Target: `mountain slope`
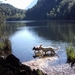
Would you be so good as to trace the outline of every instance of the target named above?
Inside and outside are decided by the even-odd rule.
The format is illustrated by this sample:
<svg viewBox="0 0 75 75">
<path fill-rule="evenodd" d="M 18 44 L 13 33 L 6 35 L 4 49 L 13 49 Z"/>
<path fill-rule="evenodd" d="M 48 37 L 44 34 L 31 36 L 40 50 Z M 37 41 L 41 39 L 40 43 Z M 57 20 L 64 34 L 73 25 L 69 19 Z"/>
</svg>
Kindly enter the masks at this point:
<svg viewBox="0 0 75 75">
<path fill-rule="evenodd" d="M 6 4 L 2 3 L 1 5 L 0 3 L 0 8 L 3 10 L 0 10 L 4 13 L 6 20 L 22 20 L 25 16 L 25 10 L 15 8 L 15 7 L 9 4 Z"/>
<path fill-rule="evenodd" d="M 75 20 L 75 13 L 74 15 L 75 11 L 75 0 L 38 0 L 37 4 L 31 8 L 32 9 L 27 10 L 25 19 L 36 20 L 48 20 L 46 19 L 55 20 Z"/>
<path fill-rule="evenodd" d="M 25 8 L 27 9 L 31 8 L 36 4 L 37 0 L 33 0 L 30 4 L 30 5 Z"/>
</svg>

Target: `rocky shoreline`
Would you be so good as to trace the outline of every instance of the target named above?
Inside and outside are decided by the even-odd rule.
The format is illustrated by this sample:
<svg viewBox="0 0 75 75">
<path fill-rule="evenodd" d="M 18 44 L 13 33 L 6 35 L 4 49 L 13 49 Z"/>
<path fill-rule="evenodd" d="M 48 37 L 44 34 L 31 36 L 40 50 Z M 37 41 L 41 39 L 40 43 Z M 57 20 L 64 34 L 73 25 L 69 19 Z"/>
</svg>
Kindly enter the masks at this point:
<svg viewBox="0 0 75 75">
<path fill-rule="evenodd" d="M 54 56 L 56 57 L 52 56 L 54 57 L 48 57 L 37 59 L 32 60 L 27 62 L 23 62 L 21 63 L 19 59 L 14 56 L 15 55 L 10 54 L 9 57 L 8 55 L 6 59 L 5 59 L 1 57 L 0 58 L 0 75 L 75 75 L 75 66 L 74 64 L 71 68 L 71 64 L 68 63 L 59 65 L 52 66 L 50 63 L 52 63 L 57 60 L 58 60 L 58 57 Z"/>
<path fill-rule="evenodd" d="M 32 70 L 30 70 L 32 69 L 28 66 L 21 63 L 19 59 L 12 54 L 9 55 L 5 58 L 4 58 L 0 56 L 0 75 L 47 75 L 45 74 L 41 71 L 39 69 L 35 70 L 36 69 Z"/>
<path fill-rule="evenodd" d="M 27 62 L 23 62 L 23 64 L 28 65 L 32 70 L 35 69 L 35 70 L 38 69 L 42 71 L 44 73 L 48 75 L 75 75 L 75 66 L 71 67 L 71 65 L 67 63 L 65 64 L 58 65 L 54 66 L 52 66 L 48 63 L 53 62 L 56 60 L 58 60 L 58 58 L 56 57 L 46 57 L 48 58 L 41 59 L 37 59 Z"/>
</svg>

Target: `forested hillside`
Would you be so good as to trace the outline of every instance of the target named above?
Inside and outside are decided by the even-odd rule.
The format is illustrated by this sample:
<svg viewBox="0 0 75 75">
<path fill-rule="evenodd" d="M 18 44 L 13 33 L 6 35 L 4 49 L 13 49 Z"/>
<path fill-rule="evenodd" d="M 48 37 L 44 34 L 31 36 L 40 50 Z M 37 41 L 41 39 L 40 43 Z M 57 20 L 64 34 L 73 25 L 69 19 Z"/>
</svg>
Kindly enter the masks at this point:
<svg viewBox="0 0 75 75">
<path fill-rule="evenodd" d="M 75 20 L 75 0 L 38 0 L 37 4 L 33 7 L 32 8 L 27 10 L 25 19 L 32 20 Z"/>
<path fill-rule="evenodd" d="M 2 4 L 4 3 L 0 4 L 0 12 L 2 12 L 5 16 L 6 20 L 75 20 L 75 0 L 38 0 L 36 4 L 31 8 L 27 10 L 24 10 L 18 9 L 14 7 L 9 4 Z"/>
<path fill-rule="evenodd" d="M 0 13 L 1 11 L 4 15 L 6 20 L 22 20 L 25 16 L 25 10 L 18 9 L 13 6 L 9 4 L 2 4 L 4 3 L 0 4 Z"/>
</svg>

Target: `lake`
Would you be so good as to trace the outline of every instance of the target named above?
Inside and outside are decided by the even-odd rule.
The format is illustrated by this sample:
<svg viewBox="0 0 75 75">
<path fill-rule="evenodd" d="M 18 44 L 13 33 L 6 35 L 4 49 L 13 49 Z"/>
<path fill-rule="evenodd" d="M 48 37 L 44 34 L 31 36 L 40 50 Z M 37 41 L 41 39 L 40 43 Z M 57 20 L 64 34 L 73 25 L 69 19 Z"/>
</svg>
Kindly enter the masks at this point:
<svg viewBox="0 0 75 75">
<path fill-rule="evenodd" d="M 5 23 L 7 24 L 4 27 L 4 29 L 7 33 L 12 44 L 12 54 L 13 54 L 20 59 L 21 62 L 29 61 L 33 59 L 34 59 L 33 55 L 34 57 L 34 51 L 31 49 L 35 46 L 37 46 L 41 44 L 45 46 L 53 46 L 57 48 L 58 47 L 60 47 L 60 49 L 57 53 L 57 54 L 59 57 L 59 59 L 54 63 L 57 64 L 61 64 L 66 63 L 67 57 L 66 59 L 66 54 L 65 50 L 68 45 L 72 42 L 74 47 L 75 43 L 75 21 L 10 21 Z M 39 58 L 37 57 L 35 59 Z"/>
</svg>

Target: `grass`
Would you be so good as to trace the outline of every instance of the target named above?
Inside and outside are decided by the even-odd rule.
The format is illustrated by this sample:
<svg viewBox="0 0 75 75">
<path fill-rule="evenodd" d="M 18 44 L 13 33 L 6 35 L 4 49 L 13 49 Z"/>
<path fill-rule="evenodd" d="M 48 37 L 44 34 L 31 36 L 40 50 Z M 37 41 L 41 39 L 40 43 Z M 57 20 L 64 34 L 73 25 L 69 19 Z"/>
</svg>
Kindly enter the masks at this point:
<svg viewBox="0 0 75 75">
<path fill-rule="evenodd" d="M 12 50 L 11 47 L 11 43 L 9 39 L 7 38 L 3 38 L 0 42 L 0 56 L 4 56 L 5 53 L 11 51 Z"/>
<path fill-rule="evenodd" d="M 66 49 L 67 59 L 68 62 L 71 62 L 75 60 L 75 49 L 72 45 L 71 43 Z"/>
<path fill-rule="evenodd" d="M 3 49 L 4 47 L 4 42 L 0 42 L 0 49 Z"/>
</svg>

